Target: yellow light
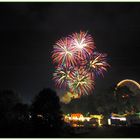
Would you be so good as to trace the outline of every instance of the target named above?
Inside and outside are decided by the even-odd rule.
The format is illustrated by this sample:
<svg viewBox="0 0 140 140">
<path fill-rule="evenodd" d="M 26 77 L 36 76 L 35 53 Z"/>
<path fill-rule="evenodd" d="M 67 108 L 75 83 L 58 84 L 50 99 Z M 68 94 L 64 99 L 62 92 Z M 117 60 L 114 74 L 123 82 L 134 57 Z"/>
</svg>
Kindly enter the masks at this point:
<svg viewBox="0 0 140 140">
<path fill-rule="evenodd" d="M 101 126 L 102 126 L 101 120 L 102 120 L 104 116 L 102 114 L 100 115 L 90 115 L 90 118 L 94 118 L 97 119 L 98 125 Z"/>
<path fill-rule="evenodd" d="M 128 115 L 129 114 L 121 114 L 123 115 L 112 113 L 111 116 L 116 117 L 124 117 Z"/>
<path fill-rule="evenodd" d="M 98 122 L 99 126 L 102 126 L 101 121 L 101 119 L 98 119 Z"/>
<path fill-rule="evenodd" d="M 111 125 L 111 119 L 108 119 L 108 125 Z"/>
<path fill-rule="evenodd" d="M 90 115 L 91 118 L 103 119 L 103 115 L 102 114 L 100 115 Z"/>
<path fill-rule="evenodd" d="M 127 79 L 120 81 L 117 85 L 117 87 L 121 86 L 122 84 L 126 82 L 130 82 L 134 84 L 140 89 L 140 84 L 133 80 Z"/>
</svg>

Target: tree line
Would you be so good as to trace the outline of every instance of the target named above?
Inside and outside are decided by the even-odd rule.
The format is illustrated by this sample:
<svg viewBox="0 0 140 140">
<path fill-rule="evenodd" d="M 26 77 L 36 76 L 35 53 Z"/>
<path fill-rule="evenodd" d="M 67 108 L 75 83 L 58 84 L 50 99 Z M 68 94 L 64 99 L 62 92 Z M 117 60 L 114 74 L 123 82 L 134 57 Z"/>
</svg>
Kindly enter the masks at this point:
<svg viewBox="0 0 140 140">
<path fill-rule="evenodd" d="M 42 90 L 35 96 L 30 105 L 23 103 L 19 95 L 15 91 L 9 90 L 1 90 L 0 93 L 0 137 L 57 137 L 61 136 L 62 137 L 66 135 L 69 136 L 72 130 L 63 120 L 63 114 L 72 113 L 95 114 L 102 114 L 106 116 L 110 115 L 112 113 L 117 113 L 122 114 L 130 112 L 140 112 L 140 95 L 136 95 L 136 94 L 129 90 L 129 88 L 125 86 L 124 87 L 114 88 L 117 86 L 113 86 L 108 89 L 104 90 L 97 94 L 94 93 L 77 99 L 73 99 L 69 104 L 65 104 L 60 102 L 56 92 L 50 88 L 46 88 Z"/>
<path fill-rule="evenodd" d="M 6 90 L 0 91 L 0 137 L 50 137 L 57 137 L 64 130 L 64 123 L 59 98 L 56 93 L 56 92 L 49 88 L 46 88 L 39 92 L 39 93 L 33 100 L 31 104 L 31 105 L 24 104 L 17 93 L 11 90 Z"/>
</svg>

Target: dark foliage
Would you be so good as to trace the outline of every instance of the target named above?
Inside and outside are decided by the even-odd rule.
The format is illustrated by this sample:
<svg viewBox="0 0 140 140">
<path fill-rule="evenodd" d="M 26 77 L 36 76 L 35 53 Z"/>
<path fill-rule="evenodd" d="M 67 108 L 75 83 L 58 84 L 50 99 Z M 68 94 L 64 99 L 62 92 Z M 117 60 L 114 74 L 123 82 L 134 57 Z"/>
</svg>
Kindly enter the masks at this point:
<svg viewBox="0 0 140 140">
<path fill-rule="evenodd" d="M 88 137 L 100 137 L 107 136 L 106 134 L 101 136 L 100 129 L 91 129 L 88 134 L 76 134 L 75 131 L 76 128 L 72 128 L 62 120 L 62 114 L 59 98 L 56 93 L 56 92 L 51 89 L 47 88 L 42 90 L 34 99 L 31 106 L 22 103 L 17 93 L 9 90 L 3 91 L 0 92 L 0 109 L 1 113 L 0 120 L 0 137 L 5 137 L 9 138 L 13 137 L 26 138 L 38 138 L 49 137 L 53 138 L 64 137 L 83 137 L 87 136 Z M 76 112 L 74 113 L 80 112 L 86 115 L 88 109 L 88 113 L 99 114 L 103 113 L 107 119 L 108 115 L 113 112 L 116 113 L 123 113 L 126 111 L 130 111 L 137 107 L 137 96 L 132 93 L 128 88 L 122 87 L 115 90 L 114 86 L 98 94 L 92 94 L 88 96 L 85 96 L 79 99 L 73 99 L 68 105 L 61 104 L 63 106 L 63 110 L 67 111 L 67 113 Z M 102 131 L 108 131 L 114 133 L 114 135 L 108 135 L 108 137 L 113 137 L 118 134 L 113 130 L 119 130 L 122 128 L 111 128 L 107 127 Z M 135 128 L 131 128 L 127 131 L 133 130 Z M 91 135 L 93 131 L 95 135 Z M 121 132 L 118 133 L 122 136 Z M 125 96 L 128 94 L 130 96 Z M 135 136 L 137 137 L 137 133 Z"/>
<path fill-rule="evenodd" d="M 20 98 L 19 100 L 18 94 L 12 91 L 1 91 L 0 94 L 0 113 L 1 111 L 0 119 L 1 117 L 0 124 L 0 130 L 1 132 L 0 137 L 57 137 L 62 134 L 64 129 L 63 128 L 64 126 L 62 118 L 62 114 L 59 102 L 59 98 L 56 93 L 56 92 L 48 88 L 47 89 L 43 89 L 35 98 L 29 109 L 28 105 L 21 103 Z"/>
<path fill-rule="evenodd" d="M 35 98 L 31 106 L 31 116 L 32 116 L 31 120 L 31 124 L 34 130 L 32 131 L 37 132 L 41 132 L 41 135 L 50 135 L 55 137 L 55 135 L 57 135 L 62 131 L 63 125 L 62 114 L 59 101 L 59 97 L 57 96 L 56 92 L 48 88 L 47 89 L 43 89 Z M 47 131 L 48 129 L 49 133 Z"/>
<path fill-rule="evenodd" d="M 116 88 L 115 92 L 114 93 L 116 94 L 114 94 L 116 101 L 116 110 L 120 113 L 130 112 L 133 111 L 137 112 L 138 110 L 138 103 L 136 94 L 133 93 L 135 92 L 132 92 L 127 86 L 124 86 Z"/>
<path fill-rule="evenodd" d="M 128 112 L 134 111 L 138 112 L 139 110 L 139 105 L 140 107 L 138 95 L 134 94 L 129 88 L 125 86 L 117 88 L 116 89 L 116 85 L 114 85 L 107 89 L 103 89 L 100 93 L 93 93 L 90 95 L 82 97 L 79 99 L 74 99 L 68 104 L 66 104 L 62 103 L 62 110 L 67 113 L 76 112 L 80 112 L 85 114 L 88 112 L 95 114 L 103 114 L 108 116 L 109 115 L 113 112 L 122 114 Z"/>
<path fill-rule="evenodd" d="M 11 90 L 2 90 L 4 91 L 0 91 L 0 122 L 3 123 L 1 122 L 5 121 L 7 122 L 12 120 L 13 118 L 13 110 L 17 103 L 18 104 L 20 102 L 20 98 L 19 98 L 18 94 Z"/>
</svg>

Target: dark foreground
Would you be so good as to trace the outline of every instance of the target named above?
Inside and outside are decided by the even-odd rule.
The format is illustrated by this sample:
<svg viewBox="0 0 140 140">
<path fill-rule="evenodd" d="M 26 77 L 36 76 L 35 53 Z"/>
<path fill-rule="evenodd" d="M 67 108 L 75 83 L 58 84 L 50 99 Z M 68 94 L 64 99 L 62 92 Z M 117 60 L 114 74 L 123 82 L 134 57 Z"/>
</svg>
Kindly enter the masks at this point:
<svg viewBox="0 0 140 140">
<path fill-rule="evenodd" d="M 19 124 L 19 126 L 15 128 L 14 125 L 7 128 L 1 128 L 0 133 L 0 137 L 3 138 L 140 138 L 140 128 L 139 126 L 129 127 L 102 127 L 86 129 L 84 128 L 72 128 L 68 127 L 61 130 L 55 129 L 49 129 L 46 127 L 41 127 L 37 126 L 33 127 L 22 127 L 24 126 Z"/>
<path fill-rule="evenodd" d="M 80 138 L 140 138 L 140 127 L 101 127 L 99 128 L 92 129 L 88 132 L 79 134 L 74 134 L 73 137 Z"/>
</svg>

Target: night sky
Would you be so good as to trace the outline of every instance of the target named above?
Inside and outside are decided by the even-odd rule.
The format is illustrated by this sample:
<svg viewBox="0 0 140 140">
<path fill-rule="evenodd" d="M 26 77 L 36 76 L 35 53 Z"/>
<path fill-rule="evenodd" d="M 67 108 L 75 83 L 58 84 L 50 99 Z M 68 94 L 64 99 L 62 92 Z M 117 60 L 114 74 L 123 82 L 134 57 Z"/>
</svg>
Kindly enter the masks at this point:
<svg viewBox="0 0 140 140">
<path fill-rule="evenodd" d="M 104 78 L 98 76 L 96 79 L 95 93 L 97 94 L 101 90 L 109 87 L 124 79 L 133 79 L 140 83 L 140 58 L 139 54 L 140 46 L 140 3 L 108 3 L 110 2 L 102 3 L 93 2 L 87 3 L 54 3 L 40 3 L 36 2 L 28 3 L 4 3 L 0 2 L 0 35 L 1 33 L 0 42 L 0 89 L 12 89 L 18 92 L 23 98 L 25 102 L 29 103 L 32 99 L 42 88 L 49 87 L 55 89 L 54 83 L 52 80 L 52 74 L 53 74 L 55 65 L 52 64 L 51 53 L 54 44 L 57 40 L 74 32 L 87 31 L 93 36 L 97 49 L 99 52 L 108 54 L 108 62 L 111 66 L 108 70 L 108 72 L 104 74 Z"/>
</svg>

